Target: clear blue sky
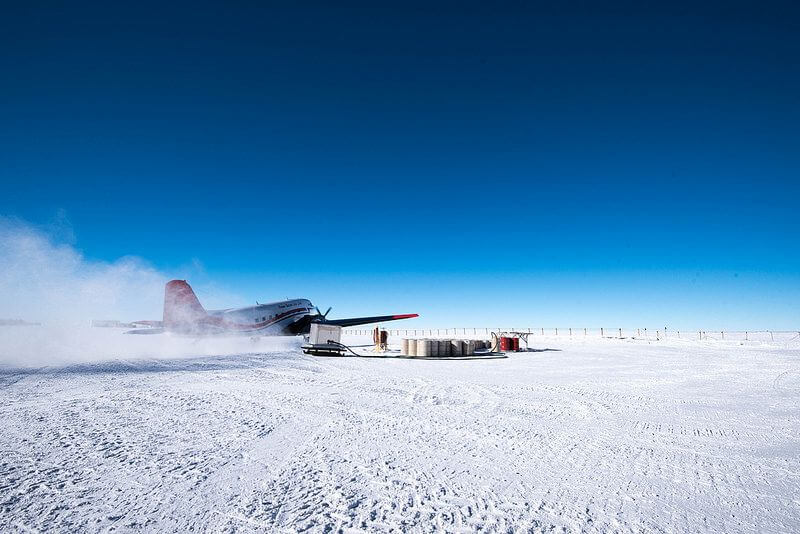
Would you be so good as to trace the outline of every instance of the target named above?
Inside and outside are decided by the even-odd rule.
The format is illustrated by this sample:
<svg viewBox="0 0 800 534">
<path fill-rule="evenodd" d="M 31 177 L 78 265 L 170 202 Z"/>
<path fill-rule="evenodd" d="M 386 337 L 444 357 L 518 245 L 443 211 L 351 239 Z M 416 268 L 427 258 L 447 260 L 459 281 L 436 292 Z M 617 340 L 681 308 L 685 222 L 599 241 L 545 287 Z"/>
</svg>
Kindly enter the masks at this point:
<svg viewBox="0 0 800 534">
<path fill-rule="evenodd" d="M 256 300 L 305 295 L 340 316 L 376 312 L 420 312 L 424 325 L 503 324 L 566 326 L 800 327 L 800 9 L 791 3 L 641 6 L 639 2 L 534 4 L 398 3 L 263 5 L 184 3 L 4 6 L 0 18 L 0 214 L 44 224 L 63 210 L 74 228 L 78 246 L 88 257 L 110 261 L 124 255 L 140 256 L 166 272 L 180 272 L 194 260 L 204 265 L 203 279 Z"/>
</svg>

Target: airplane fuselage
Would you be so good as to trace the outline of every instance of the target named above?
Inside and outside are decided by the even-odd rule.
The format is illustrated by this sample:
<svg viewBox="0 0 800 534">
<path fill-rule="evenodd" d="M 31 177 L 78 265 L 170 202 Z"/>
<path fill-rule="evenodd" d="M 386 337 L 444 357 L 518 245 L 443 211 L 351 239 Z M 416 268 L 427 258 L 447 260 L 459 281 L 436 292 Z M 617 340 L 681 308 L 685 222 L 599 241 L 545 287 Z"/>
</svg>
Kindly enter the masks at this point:
<svg viewBox="0 0 800 534">
<path fill-rule="evenodd" d="M 303 321 L 304 317 L 313 315 L 317 312 L 309 299 L 294 299 L 278 302 L 259 304 L 254 306 L 221 310 L 208 310 L 209 319 L 214 319 L 219 329 L 231 333 L 236 333 L 246 335 L 293 335 L 297 333 L 290 328 L 299 321 Z"/>
<path fill-rule="evenodd" d="M 327 319 L 327 314 L 331 308 L 323 314 L 307 299 L 294 299 L 245 307 L 216 310 L 207 310 L 201 305 L 194 292 L 185 280 L 171 280 L 165 286 L 163 321 L 138 321 L 140 325 L 150 327 L 131 331 L 130 333 L 151 334 L 171 332 L 181 335 L 201 336 L 210 335 L 225 335 L 278 336 L 307 334 L 312 323 L 335 325 L 344 327 L 417 317 L 417 314 L 406 314 L 337 319 Z"/>
</svg>

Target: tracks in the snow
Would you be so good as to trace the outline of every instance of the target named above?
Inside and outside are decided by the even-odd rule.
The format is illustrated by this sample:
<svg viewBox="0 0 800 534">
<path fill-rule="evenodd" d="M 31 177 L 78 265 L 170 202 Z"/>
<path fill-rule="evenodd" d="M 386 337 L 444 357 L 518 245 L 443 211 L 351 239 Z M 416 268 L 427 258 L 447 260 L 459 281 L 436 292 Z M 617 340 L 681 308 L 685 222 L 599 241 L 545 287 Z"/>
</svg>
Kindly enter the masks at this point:
<svg viewBox="0 0 800 534">
<path fill-rule="evenodd" d="M 773 361 L 746 348 L 743 357 L 704 346 L 702 360 L 682 349 L 603 344 L 490 362 L 438 362 L 434 367 L 401 360 L 318 359 L 289 354 L 257 355 L 177 361 L 134 362 L 2 378 L 0 456 L 0 530 L 16 530 L 21 525 L 38 530 L 227 530 L 513 531 L 792 530 L 797 523 L 797 435 L 800 429 L 792 411 L 800 394 L 787 387 L 788 379 L 775 380 L 797 355 Z"/>
</svg>

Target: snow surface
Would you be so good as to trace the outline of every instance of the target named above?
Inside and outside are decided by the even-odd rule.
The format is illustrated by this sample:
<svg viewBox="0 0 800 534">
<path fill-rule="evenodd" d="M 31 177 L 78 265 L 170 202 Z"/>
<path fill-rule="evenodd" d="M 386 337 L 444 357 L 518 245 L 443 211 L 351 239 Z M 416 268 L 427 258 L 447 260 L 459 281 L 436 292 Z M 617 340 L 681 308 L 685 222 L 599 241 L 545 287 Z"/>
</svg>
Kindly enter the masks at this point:
<svg viewBox="0 0 800 534">
<path fill-rule="evenodd" d="M 0 531 L 168 530 L 457 531 L 666 531 L 787 532 L 800 530 L 800 345 L 796 338 L 785 342 L 655 341 L 538 337 L 531 341 L 536 351 L 488 361 L 323 358 L 303 355 L 295 348 L 231 356 L 113 361 L 56 368 L 0 369 Z"/>
</svg>

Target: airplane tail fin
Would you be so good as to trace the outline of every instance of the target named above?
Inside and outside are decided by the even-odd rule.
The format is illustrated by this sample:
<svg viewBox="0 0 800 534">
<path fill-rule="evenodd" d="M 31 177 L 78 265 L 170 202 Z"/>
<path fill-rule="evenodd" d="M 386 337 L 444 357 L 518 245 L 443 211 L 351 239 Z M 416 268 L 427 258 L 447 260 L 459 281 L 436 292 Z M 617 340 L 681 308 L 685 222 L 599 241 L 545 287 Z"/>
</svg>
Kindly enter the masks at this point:
<svg viewBox="0 0 800 534">
<path fill-rule="evenodd" d="M 163 318 L 163 327 L 168 328 L 179 329 L 189 327 L 208 316 L 207 312 L 200 303 L 189 284 L 184 280 L 172 280 L 165 285 L 165 292 Z"/>
</svg>

